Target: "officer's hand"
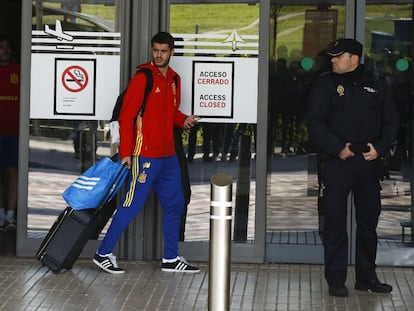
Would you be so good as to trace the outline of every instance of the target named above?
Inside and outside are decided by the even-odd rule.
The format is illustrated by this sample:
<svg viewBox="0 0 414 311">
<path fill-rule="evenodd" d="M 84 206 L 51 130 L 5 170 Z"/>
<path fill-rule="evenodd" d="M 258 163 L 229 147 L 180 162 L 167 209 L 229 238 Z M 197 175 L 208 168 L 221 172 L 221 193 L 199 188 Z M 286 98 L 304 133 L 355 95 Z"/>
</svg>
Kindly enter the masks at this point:
<svg viewBox="0 0 414 311">
<path fill-rule="evenodd" d="M 131 157 L 125 157 L 121 159 L 121 163 L 124 164 L 124 162 L 126 166 L 129 170 L 131 167 Z"/>
<path fill-rule="evenodd" d="M 365 160 L 370 161 L 374 160 L 378 158 L 378 153 L 373 145 L 374 144 L 369 143 L 367 144 L 370 149 L 368 152 L 364 153 L 362 153 Z"/>
<path fill-rule="evenodd" d="M 351 143 L 346 143 L 345 147 L 343 149 L 338 156 L 339 156 L 340 159 L 345 160 L 348 158 L 353 157 L 356 155 L 350 150 Z"/>
</svg>

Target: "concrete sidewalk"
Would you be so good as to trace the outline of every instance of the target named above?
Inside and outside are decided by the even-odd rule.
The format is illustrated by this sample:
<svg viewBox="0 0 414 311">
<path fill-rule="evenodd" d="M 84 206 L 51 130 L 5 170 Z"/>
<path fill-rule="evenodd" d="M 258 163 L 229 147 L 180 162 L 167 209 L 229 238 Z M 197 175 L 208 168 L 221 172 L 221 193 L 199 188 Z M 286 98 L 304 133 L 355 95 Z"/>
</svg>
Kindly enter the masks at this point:
<svg viewBox="0 0 414 311">
<path fill-rule="evenodd" d="M 30 258 L 0 257 L 0 310 L 5 311 L 36 310 L 105 310 L 143 311 L 208 310 L 208 263 L 198 263 L 202 271 L 197 274 L 179 274 L 160 272 L 160 262 L 148 261 L 120 261 L 120 265 L 127 270 L 124 275 L 112 275 L 101 271 L 89 260 L 78 260 L 72 270 L 56 274 L 41 266 L 37 260 Z M 389 283 L 394 287 L 392 294 L 379 294 L 355 291 L 353 287 L 354 281 L 354 271 L 352 266 L 349 270 L 347 285 L 350 290 L 350 296 L 346 298 L 338 298 L 329 296 L 326 283 L 323 278 L 323 265 L 265 264 L 232 264 L 231 269 L 230 296 L 230 310 L 302 310 L 311 311 L 350 310 L 354 311 L 387 310 L 414 310 L 414 268 L 394 268 L 380 267 L 377 271 L 380 279 Z"/>
</svg>

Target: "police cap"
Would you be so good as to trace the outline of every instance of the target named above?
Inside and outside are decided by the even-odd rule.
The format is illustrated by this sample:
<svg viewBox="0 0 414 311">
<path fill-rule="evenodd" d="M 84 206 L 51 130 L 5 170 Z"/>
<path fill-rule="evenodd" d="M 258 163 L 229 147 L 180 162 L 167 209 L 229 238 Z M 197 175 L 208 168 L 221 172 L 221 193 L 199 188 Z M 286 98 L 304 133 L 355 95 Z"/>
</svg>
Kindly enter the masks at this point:
<svg viewBox="0 0 414 311">
<path fill-rule="evenodd" d="M 331 56 L 338 56 L 346 52 L 351 53 L 349 54 L 358 55 L 360 58 L 362 55 L 362 50 L 363 48 L 361 43 L 354 39 L 344 38 L 337 40 L 330 45 L 326 51 L 327 54 Z"/>
</svg>

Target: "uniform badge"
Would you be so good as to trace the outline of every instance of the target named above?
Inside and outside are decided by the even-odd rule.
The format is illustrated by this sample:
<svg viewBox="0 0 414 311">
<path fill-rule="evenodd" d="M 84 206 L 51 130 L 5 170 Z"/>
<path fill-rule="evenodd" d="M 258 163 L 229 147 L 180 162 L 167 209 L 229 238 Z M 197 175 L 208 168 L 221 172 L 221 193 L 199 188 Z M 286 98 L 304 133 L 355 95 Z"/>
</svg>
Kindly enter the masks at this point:
<svg viewBox="0 0 414 311">
<path fill-rule="evenodd" d="M 364 89 L 364 90 L 370 93 L 377 93 L 377 90 L 371 87 L 366 86 L 362 88 Z"/>
<path fill-rule="evenodd" d="M 18 75 L 17 73 L 11 73 L 10 76 L 10 83 L 13 84 L 18 84 L 19 80 Z"/>
<path fill-rule="evenodd" d="M 344 86 L 342 85 L 338 85 L 336 90 L 339 96 L 344 96 Z"/>
<path fill-rule="evenodd" d="M 138 181 L 141 183 L 145 183 L 146 182 L 147 174 L 146 175 L 145 171 L 144 171 L 140 173 L 138 177 Z"/>
<path fill-rule="evenodd" d="M 151 164 L 150 162 L 144 162 L 143 165 L 144 170 L 146 168 L 150 168 Z"/>
</svg>

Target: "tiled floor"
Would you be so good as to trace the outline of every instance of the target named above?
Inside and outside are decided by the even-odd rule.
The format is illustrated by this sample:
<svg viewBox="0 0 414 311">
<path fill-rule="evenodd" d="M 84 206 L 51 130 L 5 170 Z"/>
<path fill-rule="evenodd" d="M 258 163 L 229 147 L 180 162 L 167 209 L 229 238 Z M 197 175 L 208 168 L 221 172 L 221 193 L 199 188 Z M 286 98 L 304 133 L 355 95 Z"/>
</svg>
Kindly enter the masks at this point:
<svg viewBox="0 0 414 311">
<path fill-rule="evenodd" d="M 111 275 L 101 271 L 89 260 L 79 260 L 71 271 L 54 274 L 36 260 L 11 257 L 0 257 L 0 310 L 5 311 L 36 310 L 135 310 L 149 311 L 166 310 L 208 310 L 209 301 L 222 302 L 214 295 L 209 296 L 208 263 L 200 263 L 201 272 L 197 274 L 177 274 L 161 272 L 158 262 L 146 261 L 121 261 L 120 265 L 126 269 L 125 275 Z M 379 294 L 354 291 L 353 286 L 353 267 L 350 268 L 347 284 L 350 289 L 350 296 L 346 298 L 336 298 L 328 295 L 327 286 L 323 278 L 323 266 L 318 265 L 266 264 L 232 264 L 230 271 L 230 284 L 228 294 L 223 296 L 229 298 L 229 310 L 304 310 L 308 311 L 337 310 L 365 311 L 390 310 L 414 310 L 414 268 L 391 268 L 381 267 L 377 269 L 379 277 L 394 287 L 392 294 Z"/>
</svg>

